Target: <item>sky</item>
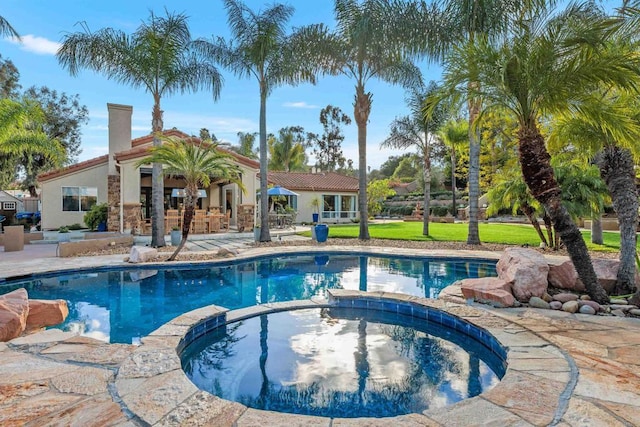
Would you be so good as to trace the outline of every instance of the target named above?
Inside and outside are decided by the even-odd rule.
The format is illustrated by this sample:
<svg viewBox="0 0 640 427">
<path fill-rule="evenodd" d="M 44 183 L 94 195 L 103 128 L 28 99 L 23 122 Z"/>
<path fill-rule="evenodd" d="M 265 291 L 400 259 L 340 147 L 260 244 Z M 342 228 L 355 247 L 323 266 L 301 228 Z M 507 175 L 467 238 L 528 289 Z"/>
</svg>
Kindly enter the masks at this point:
<svg viewBox="0 0 640 427">
<path fill-rule="evenodd" d="M 143 90 L 116 83 L 99 74 L 84 69 L 77 77 L 72 77 L 58 64 L 55 54 L 65 34 L 81 31 L 80 22 L 85 22 L 93 32 L 109 26 L 131 34 L 152 12 L 164 16 L 164 10 L 187 14 L 192 38 L 230 37 L 222 0 L 190 1 L 111 0 L 106 2 L 79 0 L 3 0 L 0 13 L 23 38 L 21 45 L 9 39 L 0 40 L 0 53 L 4 59 L 10 59 L 20 72 L 20 83 L 23 89 L 33 86 L 44 86 L 70 95 L 79 94 L 80 102 L 89 108 L 89 122 L 82 127 L 81 161 L 108 153 L 107 102 L 133 106 L 132 133 L 134 138 L 149 134 L 151 129 L 152 96 Z M 238 143 L 237 132 L 258 132 L 259 98 L 258 85 L 255 79 L 239 79 L 221 68 L 224 80 L 219 99 L 214 101 L 210 91 L 166 96 L 161 101 L 165 129 L 176 128 L 197 136 L 201 128 L 208 128 L 218 139 L 234 144 Z M 267 131 L 275 133 L 284 126 L 303 126 L 306 131 L 321 134 L 322 130 L 319 120 L 320 110 L 329 104 L 339 107 L 353 119 L 353 103 L 356 83 L 346 77 L 321 77 L 316 85 L 305 84 L 294 87 L 286 86 L 274 89 L 267 102 Z M 404 152 L 380 148 L 380 143 L 388 136 L 389 126 L 394 118 L 407 114 L 404 89 L 371 79 L 365 88 L 373 94 L 373 104 L 367 131 L 367 164 L 373 169 L 377 168 L 392 155 L 398 155 Z M 331 28 L 335 26 L 332 0 L 292 0 L 287 3 L 296 8 L 290 24 L 294 27 L 323 22 Z M 354 167 L 358 168 L 357 128 L 353 122 L 344 128 L 343 152 L 346 158 L 354 160 Z M 439 78 L 438 66 L 419 64 L 426 81 Z M 266 0 L 245 0 L 246 4 L 256 12 L 274 3 Z M 309 151 L 311 165 L 315 162 Z"/>
</svg>

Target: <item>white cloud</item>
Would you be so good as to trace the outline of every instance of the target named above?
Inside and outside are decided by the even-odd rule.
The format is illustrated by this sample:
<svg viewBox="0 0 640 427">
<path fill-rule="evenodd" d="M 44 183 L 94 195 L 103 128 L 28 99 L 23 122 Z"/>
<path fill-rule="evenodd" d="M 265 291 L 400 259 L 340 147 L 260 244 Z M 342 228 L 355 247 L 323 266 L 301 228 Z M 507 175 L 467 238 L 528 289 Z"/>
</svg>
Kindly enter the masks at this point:
<svg viewBox="0 0 640 427">
<path fill-rule="evenodd" d="M 186 132 L 193 132 L 196 134 L 202 128 L 207 128 L 216 135 L 219 133 L 232 133 L 254 131 L 259 127 L 252 120 L 236 117 L 228 117 L 187 113 L 183 113 L 172 111 L 166 111 L 164 115 L 164 129 L 170 129 L 175 127 Z"/>
<path fill-rule="evenodd" d="M 282 105 L 285 107 L 293 108 L 310 109 L 315 109 L 320 108 L 316 105 L 308 104 L 305 102 L 286 102 Z"/>
<path fill-rule="evenodd" d="M 42 55 L 55 55 L 60 47 L 60 43 L 49 40 L 43 37 L 40 37 L 29 34 L 27 35 L 21 36 L 21 41 L 15 38 L 7 39 L 12 43 L 19 44 L 22 50 Z"/>
</svg>

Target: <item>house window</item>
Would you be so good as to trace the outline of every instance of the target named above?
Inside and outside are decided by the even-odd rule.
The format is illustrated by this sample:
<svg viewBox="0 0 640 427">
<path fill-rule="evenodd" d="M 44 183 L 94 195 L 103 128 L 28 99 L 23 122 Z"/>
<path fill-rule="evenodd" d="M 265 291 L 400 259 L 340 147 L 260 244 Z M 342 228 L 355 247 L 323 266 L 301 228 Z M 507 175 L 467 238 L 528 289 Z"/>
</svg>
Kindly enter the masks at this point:
<svg viewBox="0 0 640 427">
<path fill-rule="evenodd" d="M 10 201 L 5 201 L 7 202 L 3 202 L 2 205 L 3 210 L 16 210 L 16 202 Z"/>
<path fill-rule="evenodd" d="M 356 197 L 348 195 L 323 195 L 323 201 L 322 218 L 328 219 L 347 218 L 355 218 L 357 213 L 356 204 Z"/>
<path fill-rule="evenodd" d="M 97 188 L 93 187 L 62 187 L 62 203 L 63 211 L 89 211 L 97 202 Z"/>
</svg>

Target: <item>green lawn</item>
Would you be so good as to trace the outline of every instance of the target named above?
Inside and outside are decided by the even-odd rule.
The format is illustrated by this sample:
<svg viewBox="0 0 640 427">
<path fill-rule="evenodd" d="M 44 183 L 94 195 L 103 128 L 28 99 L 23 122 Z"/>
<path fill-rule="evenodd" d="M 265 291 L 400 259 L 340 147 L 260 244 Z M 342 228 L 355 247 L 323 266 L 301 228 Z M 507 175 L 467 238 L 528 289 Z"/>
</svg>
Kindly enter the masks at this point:
<svg viewBox="0 0 640 427">
<path fill-rule="evenodd" d="M 370 238 L 401 240 L 428 241 L 467 241 L 468 224 L 464 223 L 449 224 L 441 223 L 430 223 L 430 236 L 422 236 L 422 222 L 392 222 L 383 224 L 377 223 L 369 225 Z M 479 223 L 479 230 L 480 238 L 483 243 L 489 243 L 538 246 L 540 241 L 534 229 L 530 225 L 516 224 Z M 590 250 L 610 252 L 619 250 L 619 233 L 603 232 L 604 245 L 595 245 L 590 242 L 590 232 L 582 232 Z M 357 238 L 359 231 L 359 224 L 347 225 L 329 225 L 329 238 Z M 310 236 L 308 231 L 305 235 Z"/>
</svg>

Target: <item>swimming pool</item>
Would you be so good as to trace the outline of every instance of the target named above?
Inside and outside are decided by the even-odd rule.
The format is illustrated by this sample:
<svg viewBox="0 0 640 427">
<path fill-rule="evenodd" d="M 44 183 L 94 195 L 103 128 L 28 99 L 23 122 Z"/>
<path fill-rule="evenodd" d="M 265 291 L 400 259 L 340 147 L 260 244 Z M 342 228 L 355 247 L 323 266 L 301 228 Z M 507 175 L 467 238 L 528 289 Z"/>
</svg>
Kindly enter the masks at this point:
<svg viewBox="0 0 640 427">
<path fill-rule="evenodd" d="M 23 280 L 9 281 L 0 284 L 0 295 L 21 287 L 26 288 L 30 298 L 68 300 L 69 316 L 61 328 L 112 343 L 134 343 L 171 319 L 193 309 L 212 304 L 234 309 L 272 302 L 298 300 L 324 295 L 326 289 L 381 290 L 437 299 L 440 290 L 457 280 L 469 277 L 495 276 L 495 261 L 336 254 L 332 253 L 273 256 L 241 261 L 233 261 L 208 265 L 204 264 L 163 266 L 158 268 L 96 269 L 88 271 L 44 275 Z"/>
<path fill-rule="evenodd" d="M 226 324 L 197 339 L 181 353 L 182 367 L 189 379 L 199 388 L 224 399 L 235 401 L 255 409 L 334 418 L 375 417 L 390 417 L 444 407 L 487 391 L 498 383 L 505 373 L 504 360 L 474 338 L 441 324 L 407 315 L 376 310 L 331 307 L 293 310 L 266 314 Z"/>
</svg>

